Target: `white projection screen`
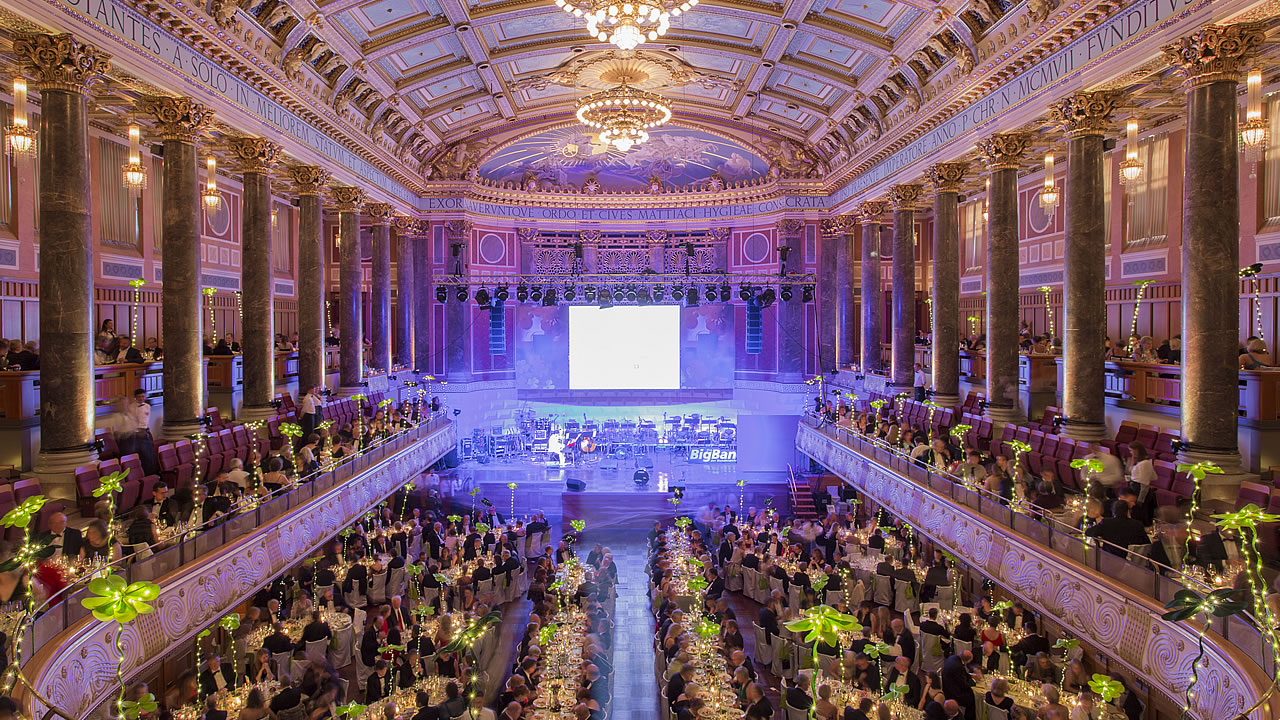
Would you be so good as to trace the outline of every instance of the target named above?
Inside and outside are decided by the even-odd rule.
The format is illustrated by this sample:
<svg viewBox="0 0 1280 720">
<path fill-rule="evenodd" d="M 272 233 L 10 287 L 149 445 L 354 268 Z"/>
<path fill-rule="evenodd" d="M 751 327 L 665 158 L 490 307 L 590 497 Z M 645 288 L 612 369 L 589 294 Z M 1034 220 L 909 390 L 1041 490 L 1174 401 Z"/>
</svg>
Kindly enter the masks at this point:
<svg viewBox="0 0 1280 720">
<path fill-rule="evenodd" d="M 569 384 L 571 389 L 678 389 L 680 385 L 680 337 L 681 309 L 678 305 L 660 306 L 617 306 L 608 308 L 569 306 Z"/>
</svg>

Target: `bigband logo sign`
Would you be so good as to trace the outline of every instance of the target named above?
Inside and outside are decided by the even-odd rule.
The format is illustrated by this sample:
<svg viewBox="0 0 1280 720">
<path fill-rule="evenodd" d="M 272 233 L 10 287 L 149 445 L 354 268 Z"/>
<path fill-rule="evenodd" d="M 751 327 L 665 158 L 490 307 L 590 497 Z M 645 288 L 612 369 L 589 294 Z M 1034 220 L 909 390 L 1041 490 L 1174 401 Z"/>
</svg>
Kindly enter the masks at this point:
<svg viewBox="0 0 1280 720">
<path fill-rule="evenodd" d="M 729 463 L 736 462 L 736 450 L 728 450 L 716 448 L 691 448 L 689 454 L 689 462 L 695 462 L 718 463 Z"/>
</svg>

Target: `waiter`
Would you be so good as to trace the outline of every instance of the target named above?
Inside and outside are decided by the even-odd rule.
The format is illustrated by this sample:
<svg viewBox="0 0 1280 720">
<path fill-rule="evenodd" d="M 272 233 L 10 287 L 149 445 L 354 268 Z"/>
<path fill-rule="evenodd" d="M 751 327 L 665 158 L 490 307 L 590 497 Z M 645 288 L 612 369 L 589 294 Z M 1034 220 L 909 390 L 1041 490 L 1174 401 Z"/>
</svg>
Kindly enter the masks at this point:
<svg viewBox="0 0 1280 720">
<path fill-rule="evenodd" d="M 150 427 L 151 408 L 144 389 L 135 389 L 131 402 L 126 402 L 121 412 L 121 421 L 117 433 L 117 442 L 120 446 L 123 454 L 138 453 L 143 469 L 147 475 L 157 475 L 159 471 L 155 456 L 154 444 Z"/>
</svg>

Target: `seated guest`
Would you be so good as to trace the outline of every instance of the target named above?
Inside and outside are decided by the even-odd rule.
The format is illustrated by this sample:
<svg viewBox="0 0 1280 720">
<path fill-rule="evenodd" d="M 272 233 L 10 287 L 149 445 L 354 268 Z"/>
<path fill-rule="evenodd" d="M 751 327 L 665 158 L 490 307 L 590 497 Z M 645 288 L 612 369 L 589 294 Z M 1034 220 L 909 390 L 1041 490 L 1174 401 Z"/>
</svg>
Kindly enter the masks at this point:
<svg viewBox="0 0 1280 720">
<path fill-rule="evenodd" d="M 839 709 L 831 700 L 832 694 L 832 686 L 825 683 L 818 687 L 818 699 L 816 703 L 815 715 L 822 720 L 838 720 L 840 713 Z"/>
<path fill-rule="evenodd" d="M 746 707 L 745 718 L 752 720 L 773 720 L 775 711 L 765 694 L 765 687 L 759 683 L 751 683 L 746 690 Z"/>
<path fill-rule="evenodd" d="M 304 628 L 302 634 L 298 647 L 305 650 L 307 642 L 325 640 L 330 640 L 333 634 L 331 629 L 327 622 L 323 620 L 320 610 L 313 610 L 310 616 L 310 620 Z"/>
<path fill-rule="evenodd" d="M 846 707 L 843 715 L 843 720 L 871 720 L 871 716 L 874 706 L 874 701 L 868 697 L 863 697 L 856 708 L 849 706 Z"/>
<path fill-rule="evenodd" d="M 220 657 L 214 654 L 207 659 L 205 668 L 201 672 L 199 679 L 200 690 L 205 695 L 213 695 L 221 691 L 235 687 L 235 671 L 229 663 L 222 663 Z"/>
<path fill-rule="evenodd" d="M 372 704 L 392 694 L 394 690 L 390 687 L 391 681 L 389 677 L 389 667 L 386 660 L 378 658 L 373 667 L 375 671 L 366 679 L 365 705 Z"/>
<path fill-rule="evenodd" d="M 456 681 L 449 681 L 445 686 L 445 699 L 436 707 L 438 718 L 454 718 L 464 713 L 467 705 L 465 699 L 461 697 L 459 687 Z M 519 709 L 515 715 L 515 719 L 519 719 Z"/>
<path fill-rule="evenodd" d="M 1003 710 L 1007 713 L 1011 712 L 1014 706 L 1014 702 L 1012 698 L 1008 697 L 1009 689 L 1009 682 L 1004 678 L 997 678 L 992 681 L 989 691 L 984 696 L 984 700 L 986 704 Z"/>
<path fill-rule="evenodd" d="M 1126 555 L 1128 547 L 1132 545 L 1149 545 L 1150 541 L 1141 522 L 1130 517 L 1130 506 L 1123 500 L 1115 500 L 1111 506 L 1111 516 L 1089 527 L 1085 532 L 1086 536 L 1099 538 L 1107 543 L 1103 548 L 1108 552 L 1122 557 Z"/>
<path fill-rule="evenodd" d="M 812 671 L 801 671 L 788 681 L 784 695 L 785 706 L 807 712 L 813 704 L 813 700 L 806 691 L 811 685 Z"/>
<path fill-rule="evenodd" d="M 853 681 L 855 687 L 872 692 L 878 692 L 880 688 L 880 675 L 878 666 L 872 663 L 870 657 L 864 653 L 858 653 L 855 659 L 855 667 Z"/>
<path fill-rule="evenodd" d="M 1046 702 L 1037 708 L 1036 713 L 1037 720 L 1048 720 L 1052 714 L 1056 712 L 1061 713 L 1065 719 L 1068 708 L 1060 703 L 1060 693 L 1058 687 L 1053 682 L 1048 682 L 1041 685 L 1041 694 Z"/>
</svg>

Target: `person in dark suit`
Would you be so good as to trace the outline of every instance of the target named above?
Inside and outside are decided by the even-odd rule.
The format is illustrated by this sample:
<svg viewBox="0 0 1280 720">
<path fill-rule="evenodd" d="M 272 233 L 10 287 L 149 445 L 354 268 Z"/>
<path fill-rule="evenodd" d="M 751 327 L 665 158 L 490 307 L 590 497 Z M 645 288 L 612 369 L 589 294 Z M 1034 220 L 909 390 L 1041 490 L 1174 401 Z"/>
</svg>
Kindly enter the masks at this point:
<svg viewBox="0 0 1280 720">
<path fill-rule="evenodd" d="M 784 695 L 785 705 L 803 711 L 808 711 L 814 701 L 809 695 L 807 690 L 811 685 L 811 671 L 801 671 L 787 683 Z"/>
<path fill-rule="evenodd" d="M 430 694 L 425 690 L 418 690 L 415 695 L 415 701 L 416 711 L 410 720 L 437 720 L 438 714 L 435 708 L 430 705 Z"/>
<path fill-rule="evenodd" d="M 228 715 L 226 711 L 218 709 L 218 703 L 217 698 L 210 696 L 207 700 L 205 710 L 203 714 L 204 720 L 227 720 Z"/>
<path fill-rule="evenodd" d="M 758 616 L 758 623 L 765 631 L 769 636 L 776 636 L 781 634 L 778 619 L 779 598 L 775 596 L 771 596 L 769 600 L 760 610 Z"/>
<path fill-rule="evenodd" d="M 902 619 L 896 618 L 891 621 L 891 628 L 893 636 L 892 644 L 898 644 L 901 650 L 901 655 L 907 658 L 910 662 L 914 662 L 916 647 L 916 640 L 910 631 L 906 629 Z"/>
<path fill-rule="evenodd" d="M 365 705 L 372 704 L 393 693 L 389 676 L 389 667 L 386 660 L 379 658 L 374 665 L 374 671 L 366 681 L 366 688 Z"/>
<path fill-rule="evenodd" d="M 262 646 L 274 655 L 282 653 L 291 653 L 295 648 L 295 644 L 285 632 L 284 627 L 282 623 L 276 622 L 273 627 L 273 633 L 267 636 L 263 641 Z"/>
<path fill-rule="evenodd" d="M 219 656 L 215 654 L 208 658 L 205 669 L 200 673 L 199 682 L 201 692 L 205 695 L 212 695 L 224 689 L 233 689 L 235 685 L 235 671 L 230 663 L 222 663 Z"/>
<path fill-rule="evenodd" d="M 1149 545 L 1150 541 L 1141 522 L 1129 517 L 1129 506 L 1124 500 L 1115 500 L 1111 506 L 1111 517 L 1106 518 L 1088 528 L 1085 532 L 1086 536 L 1098 538 L 1108 543 L 1104 549 L 1111 553 L 1122 557 L 1126 555 L 1128 545 Z"/>
<path fill-rule="evenodd" d="M 77 557 L 83 544 L 83 537 L 81 531 L 67 526 L 67 516 L 61 512 L 55 512 L 50 515 L 48 521 L 48 530 L 50 534 L 49 546 L 55 548 L 54 557 L 61 556 L 71 558 Z"/>
<path fill-rule="evenodd" d="M 417 651 L 410 649 L 399 657 L 395 667 L 396 684 L 399 689 L 408 689 L 415 685 L 421 672 L 421 665 Z"/>
<path fill-rule="evenodd" d="M 765 695 L 765 688 L 759 683 L 752 683 L 747 686 L 746 693 L 747 706 L 745 716 L 750 720 L 773 720 L 775 710 Z"/>
<path fill-rule="evenodd" d="M 972 652 L 964 651 L 946 658 L 940 673 L 943 693 L 948 700 L 955 701 L 962 709 L 967 720 L 974 720 L 976 713 L 976 703 L 972 688 L 975 683 L 969 671 L 968 666 L 973 660 Z"/>
<path fill-rule="evenodd" d="M 853 685 L 863 690 L 873 692 L 879 692 L 881 685 L 879 668 L 871 662 L 870 656 L 864 653 L 860 653 L 855 657 Z"/>
<path fill-rule="evenodd" d="M 919 675 L 910 671 L 911 662 L 906 656 L 900 656 L 895 659 L 893 667 L 886 674 L 887 688 L 891 689 L 898 684 L 907 686 L 906 704 L 911 707 L 917 707 L 921 698 L 922 686 Z"/>
<path fill-rule="evenodd" d="M 841 720 L 870 720 L 870 715 L 875 704 L 870 697 L 865 697 L 860 700 L 858 707 L 846 706 Z"/>
<path fill-rule="evenodd" d="M 300 649 L 305 649 L 308 642 L 331 639 L 333 634 L 331 628 L 322 618 L 320 610 L 312 610 L 310 620 L 304 628 L 298 647 Z"/>
<path fill-rule="evenodd" d="M 673 704 L 683 696 L 687 684 L 692 682 L 696 669 L 691 663 L 687 663 L 681 667 L 680 672 L 672 675 L 667 684 L 666 691 L 667 700 L 669 704 Z"/>
<path fill-rule="evenodd" d="M 472 581 L 476 583 L 492 579 L 493 575 L 489 567 L 482 562 L 472 571 Z"/>
<path fill-rule="evenodd" d="M 459 687 L 455 681 L 449 681 L 445 687 L 445 699 L 441 704 L 436 707 L 438 719 L 444 720 L 462 715 L 466 708 L 467 703 L 465 699 L 461 697 Z"/>
</svg>

